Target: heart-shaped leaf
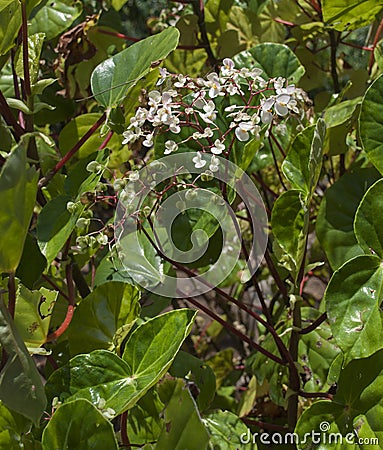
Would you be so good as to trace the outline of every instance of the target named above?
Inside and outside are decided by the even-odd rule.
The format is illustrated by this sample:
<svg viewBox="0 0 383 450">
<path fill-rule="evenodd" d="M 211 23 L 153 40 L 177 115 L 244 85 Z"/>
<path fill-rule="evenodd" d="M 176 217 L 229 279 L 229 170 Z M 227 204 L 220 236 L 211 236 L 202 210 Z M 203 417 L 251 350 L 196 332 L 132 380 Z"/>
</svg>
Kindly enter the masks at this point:
<svg viewBox="0 0 383 450">
<path fill-rule="evenodd" d="M 178 46 L 179 32 L 175 27 L 170 27 L 159 33 L 137 42 L 121 52 L 104 61 L 96 67 L 91 76 L 91 85 L 92 91 L 96 99 L 102 106 L 107 107 L 117 106 L 123 99 L 130 88 L 150 71 L 152 64 L 163 59 Z"/>
</svg>

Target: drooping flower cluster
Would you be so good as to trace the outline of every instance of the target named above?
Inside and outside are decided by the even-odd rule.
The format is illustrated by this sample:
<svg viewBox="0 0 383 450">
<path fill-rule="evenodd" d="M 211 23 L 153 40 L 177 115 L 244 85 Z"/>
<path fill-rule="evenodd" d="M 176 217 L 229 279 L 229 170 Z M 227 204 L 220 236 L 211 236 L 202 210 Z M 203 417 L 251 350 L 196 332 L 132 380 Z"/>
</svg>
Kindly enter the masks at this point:
<svg viewBox="0 0 383 450">
<path fill-rule="evenodd" d="M 147 107 L 139 107 L 123 135 L 123 144 L 129 144 L 141 139 L 144 146 L 152 148 L 156 133 L 164 132 L 169 137 L 164 144 L 164 154 L 168 155 L 178 150 L 179 146 L 191 140 L 195 141 L 200 148 L 195 161 L 196 167 L 204 167 L 206 163 L 203 158 L 204 152 L 228 157 L 236 140 L 245 143 L 252 138 L 259 139 L 263 133 L 283 119 L 293 115 L 300 119 L 305 101 L 305 93 L 281 77 L 265 80 L 262 76 L 262 69 L 237 68 L 231 59 L 225 58 L 219 73 L 212 72 L 205 78 L 192 78 L 186 75 L 172 75 L 166 69 L 160 68 L 160 78 L 157 83 L 158 89 L 149 92 L 147 99 Z M 212 172 L 219 170 L 216 157 L 209 167 Z M 222 123 L 227 123 L 226 129 L 222 129 Z M 181 132 L 186 127 L 187 133 Z"/>
</svg>

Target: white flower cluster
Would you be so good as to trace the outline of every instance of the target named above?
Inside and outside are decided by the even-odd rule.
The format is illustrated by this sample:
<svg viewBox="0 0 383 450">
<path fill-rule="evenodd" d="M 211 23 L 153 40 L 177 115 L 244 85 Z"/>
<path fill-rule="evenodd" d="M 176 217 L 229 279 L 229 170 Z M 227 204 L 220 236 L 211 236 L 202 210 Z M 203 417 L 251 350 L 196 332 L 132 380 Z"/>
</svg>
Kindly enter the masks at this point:
<svg viewBox="0 0 383 450">
<path fill-rule="evenodd" d="M 218 171 L 218 159 L 215 155 L 228 156 L 235 140 L 245 142 L 252 138 L 260 139 L 262 127 L 266 129 L 272 126 L 277 118 L 287 117 L 292 114 L 299 115 L 303 110 L 302 105 L 305 101 L 305 93 L 281 77 L 267 80 L 261 77 L 262 70 L 258 68 L 251 69 L 245 68 L 236 69 L 233 60 L 225 58 L 219 73 L 209 73 L 206 78 L 194 79 L 185 75 L 173 75 L 161 67 L 158 86 L 162 85 L 163 89 L 149 92 L 147 106 L 138 108 L 123 136 L 123 144 L 129 144 L 141 138 L 144 146 L 153 147 L 155 133 L 162 132 L 174 135 L 174 139 L 165 140 L 164 154 L 167 155 L 178 150 L 179 146 L 190 140 L 194 140 L 201 147 L 193 161 L 198 169 L 204 167 L 206 162 L 203 158 L 203 153 L 212 153 L 210 168 L 211 172 Z M 187 137 L 183 139 L 179 136 L 183 126 L 194 132 L 187 132 Z M 225 119 L 229 125 L 223 131 L 218 124 L 219 119 Z M 225 100 L 227 106 L 222 109 L 222 100 Z"/>
</svg>

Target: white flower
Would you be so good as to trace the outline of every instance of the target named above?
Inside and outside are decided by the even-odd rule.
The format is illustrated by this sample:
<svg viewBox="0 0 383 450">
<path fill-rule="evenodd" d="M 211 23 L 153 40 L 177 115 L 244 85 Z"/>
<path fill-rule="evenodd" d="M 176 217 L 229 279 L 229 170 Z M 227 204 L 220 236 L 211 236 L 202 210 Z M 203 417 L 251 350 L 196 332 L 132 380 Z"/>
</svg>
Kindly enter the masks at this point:
<svg viewBox="0 0 383 450">
<path fill-rule="evenodd" d="M 194 162 L 195 166 L 196 169 L 202 168 L 206 165 L 206 161 L 202 159 L 202 156 L 200 152 L 198 151 L 196 156 L 194 157 L 193 157 L 192 161 Z"/>
<path fill-rule="evenodd" d="M 211 149 L 211 152 L 216 155 L 218 155 L 222 153 L 225 149 L 225 145 L 218 139 L 216 139 L 214 143 L 214 145 Z"/>
<path fill-rule="evenodd" d="M 204 130 L 202 137 L 212 137 L 214 133 L 213 132 L 210 127 L 206 127 Z"/>
<path fill-rule="evenodd" d="M 180 133 L 181 129 L 181 127 L 179 125 L 179 119 L 176 117 L 172 117 L 172 119 L 169 127 L 170 131 L 176 134 Z"/>
<path fill-rule="evenodd" d="M 165 149 L 164 154 L 166 155 L 171 153 L 177 150 L 178 149 L 178 145 L 175 141 L 171 140 L 169 140 L 165 142 Z"/>
<path fill-rule="evenodd" d="M 203 134 L 199 132 L 195 132 L 192 134 L 192 138 L 195 140 L 198 140 L 202 138 L 203 136 Z"/>
<path fill-rule="evenodd" d="M 213 122 L 216 118 L 215 104 L 214 103 L 211 99 L 210 101 L 206 103 L 203 107 L 203 111 L 204 109 L 205 113 L 199 113 L 202 119 L 207 123 L 213 123 Z"/>
<path fill-rule="evenodd" d="M 270 98 L 261 101 L 261 115 L 260 113 L 261 121 L 265 124 L 270 124 L 272 121 L 273 117 L 272 108 L 275 102 L 275 98 L 274 97 L 270 97 Z"/>
<path fill-rule="evenodd" d="M 185 108 L 185 114 L 189 115 L 194 113 L 194 109 L 190 107 L 186 107 L 188 108 Z"/>
<path fill-rule="evenodd" d="M 150 92 L 149 91 L 148 98 L 149 98 L 148 103 L 149 106 L 157 107 L 160 104 L 162 97 L 159 91 L 155 90 Z"/>
<path fill-rule="evenodd" d="M 242 94 L 241 90 L 240 92 L 238 88 L 234 83 L 233 85 L 232 83 L 228 85 L 226 89 L 229 94 L 229 95 L 233 95 L 237 94 L 241 92 Z"/>
<path fill-rule="evenodd" d="M 208 94 L 210 98 L 214 98 L 220 95 L 222 89 L 218 75 L 215 73 L 210 73 L 207 77 L 208 81 L 206 82 L 206 86 L 210 88 Z"/>
<path fill-rule="evenodd" d="M 213 155 L 210 162 L 209 168 L 211 171 L 212 172 L 217 172 L 219 168 L 219 159 L 215 156 Z"/>
<path fill-rule="evenodd" d="M 153 133 L 151 133 L 147 135 L 145 139 L 142 143 L 145 147 L 152 147 L 153 145 Z"/>
<path fill-rule="evenodd" d="M 286 81 L 285 78 L 281 77 L 279 77 L 275 80 L 274 81 L 274 87 L 276 91 L 282 89 L 285 82 Z"/>
<path fill-rule="evenodd" d="M 140 136 L 141 135 L 141 131 L 139 128 L 135 128 L 135 130 L 134 131 L 130 129 L 129 129 L 124 132 L 123 133 L 123 137 L 125 138 L 122 142 L 122 144 L 125 144 L 136 141 Z"/>
<path fill-rule="evenodd" d="M 228 76 L 232 75 L 235 64 L 234 63 L 230 58 L 225 58 L 223 61 L 223 65 L 221 68 L 221 74 L 224 76 Z"/>
<path fill-rule="evenodd" d="M 156 85 L 160 85 L 165 81 L 169 74 L 169 73 L 166 68 L 159 68 L 160 73 L 160 77 L 156 84 Z"/>
<path fill-rule="evenodd" d="M 252 123 L 248 122 L 240 122 L 235 130 L 235 134 L 238 140 L 243 142 L 248 140 L 250 136 L 248 131 L 252 131 L 254 129 L 254 125 Z"/>
<path fill-rule="evenodd" d="M 276 113 L 281 116 L 284 116 L 288 114 L 288 104 L 290 101 L 290 96 L 287 94 L 281 94 L 276 97 L 274 107 Z"/>
<path fill-rule="evenodd" d="M 249 75 L 252 79 L 256 79 L 259 80 L 259 78 L 263 71 L 259 68 L 253 68 L 250 73 Z"/>
<path fill-rule="evenodd" d="M 185 83 L 187 82 L 187 78 L 184 75 L 180 74 L 179 74 L 177 78 L 178 81 L 174 83 L 174 86 L 180 88 L 184 87 Z"/>
</svg>

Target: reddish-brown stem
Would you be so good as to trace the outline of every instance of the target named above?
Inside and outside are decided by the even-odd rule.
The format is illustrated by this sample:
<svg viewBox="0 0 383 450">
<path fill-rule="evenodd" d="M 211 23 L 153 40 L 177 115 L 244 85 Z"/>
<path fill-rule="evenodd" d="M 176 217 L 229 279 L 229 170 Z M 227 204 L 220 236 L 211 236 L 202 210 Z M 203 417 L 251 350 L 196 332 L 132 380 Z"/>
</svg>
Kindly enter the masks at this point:
<svg viewBox="0 0 383 450">
<path fill-rule="evenodd" d="M 200 32 L 201 38 L 201 42 L 204 47 L 208 57 L 209 64 L 213 67 L 217 64 L 217 60 L 214 55 L 211 47 L 206 28 L 204 8 L 204 0 L 193 0 L 191 1 L 193 8 L 194 13 L 198 18 L 198 24 Z"/>
<path fill-rule="evenodd" d="M 24 133 L 24 129 L 20 126 L 13 114 L 7 103 L 5 98 L 2 92 L 0 90 L 0 112 L 2 116 L 7 124 L 7 125 L 11 127 L 11 131 L 17 143 L 19 141 L 21 137 Z"/>
<path fill-rule="evenodd" d="M 245 305 L 232 297 L 224 291 L 202 279 L 200 281 L 208 286 L 222 297 L 234 304 L 259 322 L 269 331 L 273 338 L 284 361 L 287 361 L 290 367 L 291 371 L 295 373 L 299 379 L 299 375 L 295 363 L 285 345 L 272 325 Z M 151 244 L 156 250 L 159 256 L 189 276 L 194 277 L 195 273 L 181 264 L 169 258 L 161 251 L 147 232 L 143 226 L 142 230 Z"/>
<path fill-rule="evenodd" d="M 114 133 L 111 129 L 107 134 L 104 140 L 101 144 L 99 148 L 99 150 L 101 150 L 105 149 L 112 137 Z"/>
<path fill-rule="evenodd" d="M 367 51 L 371 51 L 370 52 L 374 50 L 374 48 L 366 46 L 360 46 L 356 44 L 349 42 L 348 42 L 341 40 L 340 43 L 347 46 L 361 50 Z"/>
<path fill-rule="evenodd" d="M 211 317 L 229 331 L 238 337 L 238 338 L 247 343 L 254 349 L 258 351 L 272 360 L 282 365 L 286 365 L 285 361 L 263 348 L 258 344 L 253 341 L 247 336 L 242 333 L 236 329 L 231 325 L 208 308 L 203 305 L 193 298 L 184 296 L 184 298 L 188 301 Z M 181 295 L 185 294 L 179 291 L 178 291 Z"/>
<path fill-rule="evenodd" d="M 64 320 L 58 329 L 54 332 L 48 335 L 45 342 L 50 342 L 55 340 L 65 332 L 69 326 L 72 320 L 74 312 L 75 298 L 75 292 L 73 278 L 72 267 L 71 263 L 66 266 L 66 278 L 68 291 L 69 303 L 66 316 Z"/>
<path fill-rule="evenodd" d="M 300 390 L 299 393 L 298 391 L 299 396 L 306 398 L 325 398 L 331 400 L 332 400 L 333 396 L 332 394 L 325 392 L 305 392 Z"/>
<path fill-rule="evenodd" d="M 55 168 L 39 181 L 39 186 L 40 188 L 46 185 L 53 177 L 77 152 L 82 146 L 92 135 L 102 124 L 106 118 L 106 113 L 103 113 L 102 115 L 96 122 L 80 139 L 66 155 L 56 164 Z"/>
<path fill-rule="evenodd" d="M 128 411 L 126 411 L 121 414 L 120 419 L 120 424 L 121 440 L 124 447 L 131 448 L 131 446 L 127 432 L 127 427 Z"/>
<path fill-rule="evenodd" d="M 42 274 L 42 278 L 48 283 L 56 290 L 57 290 L 62 297 L 69 301 L 69 298 L 67 294 L 55 283 L 46 275 L 44 274 Z"/>
<path fill-rule="evenodd" d="M 15 64 L 15 53 L 16 55 L 15 49 L 11 49 L 11 64 L 13 80 L 13 84 L 15 96 L 15 98 L 21 100 L 20 87 L 18 82 L 18 78 L 16 73 Z M 20 125 L 24 128 L 25 128 L 24 112 L 20 111 L 18 113 L 18 117 Z"/>
<path fill-rule="evenodd" d="M 273 18 L 274 21 L 290 27 L 295 27 L 296 25 L 296 24 L 279 18 Z"/>
<path fill-rule="evenodd" d="M 283 282 L 278 272 L 275 267 L 270 255 L 269 251 L 266 247 L 265 255 L 264 256 L 268 267 L 281 293 L 284 300 L 287 301 L 289 297 L 288 294 L 287 288 Z"/>
<path fill-rule="evenodd" d="M 64 320 L 58 329 L 54 332 L 48 335 L 45 342 L 47 343 L 55 340 L 65 332 L 69 326 L 72 320 L 74 312 L 74 306 L 72 305 L 68 305 L 67 313 L 65 318 Z"/>
<path fill-rule="evenodd" d="M 269 135 L 268 139 L 270 146 L 271 151 L 274 163 L 275 168 L 280 182 L 284 190 L 287 191 L 286 185 L 284 183 L 279 167 L 277 159 L 275 153 L 270 135 Z"/>
<path fill-rule="evenodd" d="M 383 28 L 383 19 L 382 19 L 379 25 L 375 34 L 372 46 L 372 52 L 370 56 L 369 64 L 368 69 L 370 75 L 374 62 L 374 51 L 378 43 L 380 35 L 381 35 Z"/>
<path fill-rule="evenodd" d="M 327 318 L 327 313 L 324 313 L 310 325 L 305 328 L 300 330 L 299 333 L 300 334 L 307 334 L 311 332 L 320 326 Z"/>
<path fill-rule="evenodd" d="M 25 94 L 28 99 L 31 95 L 31 84 L 29 66 L 28 43 L 28 28 L 26 8 L 26 0 L 21 0 L 22 22 L 22 42 L 23 64 L 24 77 L 25 87 Z"/>
<path fill-rule="evenodd" d="M 102 29 L 98 28 L 97 32 L 115 37 L 121 39 L 132 42 L 137 42 L 143 40 L 138 38 L 137 38 L 120 33 Z M 197 45 L 179 45 L 178 44 L 177 49 L 187 50 L 204 49 L 206 48 L 206 44 L 199 44 Z"/>
<path fill-rule="evenodd" d="M 16 298 L 16 289 L 15 274 L 16 273 L 12 272 L 9 274 L 8 285 L 8 310 L 12 318 L 14 318 L 15 314 Z"/>
</svg>

